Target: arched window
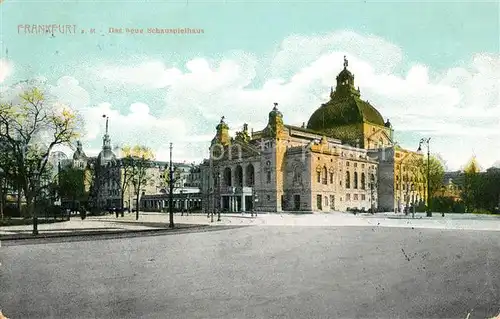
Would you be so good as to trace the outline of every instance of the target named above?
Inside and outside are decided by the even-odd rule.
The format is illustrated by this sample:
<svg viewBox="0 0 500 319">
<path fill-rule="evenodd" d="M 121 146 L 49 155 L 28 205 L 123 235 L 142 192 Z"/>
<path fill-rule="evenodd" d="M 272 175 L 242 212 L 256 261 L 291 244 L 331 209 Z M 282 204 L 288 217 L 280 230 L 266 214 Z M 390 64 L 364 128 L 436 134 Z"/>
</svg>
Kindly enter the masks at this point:
<svg viewBox="0 0 500 319">
<path fill-rule="evenodd" d="M 224 170 L 224 182 L 226 186 L 232 186 L 232 178 L 231 169 L 228 167 L 227 166 Z"/>
<path fill-rule="evenodd" d="M 254 176 L 255 172 L 254 167 L 252 164 L 249 164 L 246 168 L 246 186 L 254 186 L 254 180 L 255 180 Z"/>
<path fill-rule="evenodd" d="M 354 189 L 358 189 L 358 173 L 356 172 L 354 172 Z"/>
<path fill-rule="evenodd" d="M 326 167 L 327 166 L 323 167 L 323 178 L 322 183 L 326 185 L 327 184 L 328 176 L 328 172 Z"/>
<path fill-rule="evenodd" d="M 361 189 L 365 190 L 366 189 L 366 185 L 365 174 L 363 171 L 361 174 Z"/>
<path fill-rule="evenodd" d="M 242 165 L 237 165 L 235 172 L 235 182 L 236 186 L 241 187 L 243 186 L 243 170 L 241 166 Z"/>
<path fill-rule="evenodd" d="M 332 166 L 329 171 L 330 171 L 330 184 L 333 184 L 334 182 L 334 170 Z"/>
<path fill-rule="evenodd" d="M 350 172 L 348 171 L 346 171 L 346 175 L 345 179 L 346 179 L 345 183 L 345 187 L 348 188 L 350 188 Z"/>
</svg>

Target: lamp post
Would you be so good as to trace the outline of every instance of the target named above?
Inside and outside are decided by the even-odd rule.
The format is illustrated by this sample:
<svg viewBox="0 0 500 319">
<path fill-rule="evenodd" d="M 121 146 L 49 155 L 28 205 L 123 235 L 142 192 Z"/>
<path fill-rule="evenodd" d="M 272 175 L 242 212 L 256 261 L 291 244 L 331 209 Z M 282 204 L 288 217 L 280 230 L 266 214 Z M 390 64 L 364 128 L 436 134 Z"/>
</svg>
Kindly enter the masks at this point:
<svg viewBox="0 0 500 319">
<path fill-rule="evenodd" d="M 5 194 L 4 193 L 4 186 L 3 188 L 4 182 L 4 177 L 5 173 L 3 169 L 0 166 L 0 219 L 3 219 L 4 217 L 4 206 L 3 208 Z"/>
<path fill-rule="evenodd" d="M 376 185 L 375 174 L 375 170 L 373 166 L 371 166 L 369 171 L 370 187 L 370 204 L 371 214 L 374 214 L 375 212 L 375 195 L 375 189 Z"/>
<path fill-rule="evenodd" d="M 417 151 L 420 152 L 422 151 L 422 144 L 426 144 L 427 150 L 427 187 L 426 191 L 427 205 L 427 217 L 432 217 L 432 212 L 430 206 L 431 206 L 430 191 L 430 139 L 432 138 L 428 137 L 430 138 L 422 138 L 420 141 L 419 146 Z"/>
<path fill-rule="evenodd" d="M 39 234 L 38 229 L 38 225 L 37 212 L 36 207 L 37 209 L 37 197 L 38 187 L 39 177 L 39 173 L 37 169 L 35 169 L 33 173 L 34 187 L 33 186 L 34 192 L 34 197 L 33 206 L 34 204 L 33 211 L 33 235 L 37 235 Z"/>
<path fill-rule="evenodd" d="M 172 151 L 173 145 L 174 144 L 170 143 L 170 152 L 169 173 L 169 226 L 170 228 L 174 228 L 173 207 L 173 195 L 174 185 L 173 176 L 172 155 Z"/>
<path fill-rule="evenodd" d="M 254 201 L 252 205 L 252 210 L 255 216 L 256 218 L 257 216 L 257 210 L 254 208 L 255 206 L 259 201 L 257 193 L 255 193 L 254 197 Z"/>
<path fill-rule="evenodd" d="M 218 194 L 220 194 L 220 184 L 221 186 L 220 179 L 221 175 L 219 171 L 217 174 L 217 178 L 218 184 L 217 183 L 218 189 Z M 218 213 L 218 217 L 217 221 L 221 221 L 221 208 L 219 204 Z"/>
</svg>

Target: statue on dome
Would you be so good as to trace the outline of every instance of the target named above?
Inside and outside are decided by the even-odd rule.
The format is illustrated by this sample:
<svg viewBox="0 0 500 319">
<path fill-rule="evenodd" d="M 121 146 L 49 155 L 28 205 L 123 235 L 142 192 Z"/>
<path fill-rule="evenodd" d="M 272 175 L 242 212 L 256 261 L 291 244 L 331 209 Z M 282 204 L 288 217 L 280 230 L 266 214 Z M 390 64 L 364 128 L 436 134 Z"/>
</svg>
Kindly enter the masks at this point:
<svg viewBox="0 0 500 319">
<path fill-rule="evenodd" d="M 347 68 L 348 64 L 348 61 L 345 55 L 344 56 L 344 68 Z"/>
</svg>

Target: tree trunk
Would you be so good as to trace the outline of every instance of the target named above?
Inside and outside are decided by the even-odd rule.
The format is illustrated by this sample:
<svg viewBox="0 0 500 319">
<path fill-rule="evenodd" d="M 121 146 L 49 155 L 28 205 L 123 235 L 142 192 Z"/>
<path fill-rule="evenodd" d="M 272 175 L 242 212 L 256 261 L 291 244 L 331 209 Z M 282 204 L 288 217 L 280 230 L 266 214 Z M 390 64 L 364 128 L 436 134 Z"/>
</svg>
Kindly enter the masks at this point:
<svg viewBox="0 0 500 319">
<path fill-rule="evenodd" d="M 34 217 L 35 208 L 34 197 L 33 195 L 28 192 L 26 193 L 29 193 L 25 196 L 26 200 L 26 204 L 28 215 L 23 217 Z"/>
<path fill-rule="evenodd" d="M 136 196 L 136 220 L 140 219 L 139 218 L 139 193 L 137 193 Z"/>
<path fill-rule="evenodd" d="M 21 185 L 22 184 L 18 183 L 17 194 L 17 207 L 19 212 L 19 216 L 24 217 L 22 213 L 21 204 L 22 189 Z"/>
</svg>

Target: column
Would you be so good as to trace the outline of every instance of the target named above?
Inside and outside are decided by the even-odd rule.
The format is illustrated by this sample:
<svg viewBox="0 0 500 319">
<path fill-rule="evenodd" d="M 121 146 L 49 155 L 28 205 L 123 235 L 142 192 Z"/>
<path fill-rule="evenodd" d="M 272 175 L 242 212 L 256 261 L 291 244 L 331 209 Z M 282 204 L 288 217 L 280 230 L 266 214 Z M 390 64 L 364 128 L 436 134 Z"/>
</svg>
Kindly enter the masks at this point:
<svg viewBox="0 0 500 319">
<path fill-rule="evenodd" d="M 244 213 L 246 211 L 246 207 L 245 203 L 246 197 L 244 193 L 241 197 L 241 209 Z"/>
</svg>

